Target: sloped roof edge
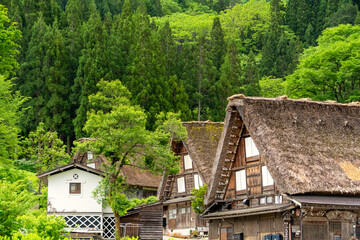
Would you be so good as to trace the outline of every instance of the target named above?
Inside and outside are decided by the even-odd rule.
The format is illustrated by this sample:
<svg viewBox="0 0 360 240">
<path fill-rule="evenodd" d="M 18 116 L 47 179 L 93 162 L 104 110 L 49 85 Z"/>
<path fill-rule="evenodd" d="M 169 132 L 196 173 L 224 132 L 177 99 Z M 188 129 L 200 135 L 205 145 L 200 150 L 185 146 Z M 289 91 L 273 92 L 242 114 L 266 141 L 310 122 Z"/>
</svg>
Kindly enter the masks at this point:
<svg viewBox="0 0 360 240">
<path fill-rule="evenodd" d="M 70 163 L 72 164 L 65 165 L 48 171 L 37 174 L 36 176 L 39 178 L 47 176 L 56 174 L 73 169 L 74 168 L 78 168 L 83 170 L 100 176 L 104 176 L 104 172 L 100 171 L 95 169 L 81 164 L 75 163 Z"/>
</svg>

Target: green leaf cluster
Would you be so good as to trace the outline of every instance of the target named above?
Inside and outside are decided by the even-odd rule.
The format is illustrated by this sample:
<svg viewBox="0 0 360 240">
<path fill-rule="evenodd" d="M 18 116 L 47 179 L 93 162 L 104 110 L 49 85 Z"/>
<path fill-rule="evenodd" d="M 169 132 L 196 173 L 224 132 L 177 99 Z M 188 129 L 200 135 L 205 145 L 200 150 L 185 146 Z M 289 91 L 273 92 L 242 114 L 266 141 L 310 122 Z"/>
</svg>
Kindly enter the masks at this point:
<svg viewBox="0 0 360 240">
<path fill-rule="evenodd" d="M 39 173 L 45 171 L 67 164 L 70 160 L 70 156 L 66 152 L 66 146 L 64 146 L 62 141 L 58 137 L 56 132 L 46 131 L 44 123 L 41 122 L 37 128 L 35 132 L 30 132 L 29 136 L 21 142 L 22 151 L 20 156 L 24 158 L 27 165 L 27 170 L 35 171 Z M 15 163 L 21 165 L 20 161 Z"/>
<path fill-rule="evenodd" d="M 191 204 L 195 213 L 200 214 L 205 210 L 204 199 L 206 193 L 207 187 L 206 183 L 204 186 L 200 187 L 197 189 L 194 188 L 192 191 L 192 196 L 194 196 L 189 198 L 192 200 Z"/>
<path fill-rule="evenodd" d="M 290 97 L 298 98 L 309 97 L 315 100 L 335 100 L 339 102 L 359 101 L 360 97 L 360 80 L 359 76 L 360 70 L 359 66 L 360 62 L 360 26 L 345 25 L 341 25 L 337 27 L 326 29 L 318 40 L 318 46 L 305 50 L 297 70 L 291 75 L 287 77 L 286 84 Z"/>
</svg>

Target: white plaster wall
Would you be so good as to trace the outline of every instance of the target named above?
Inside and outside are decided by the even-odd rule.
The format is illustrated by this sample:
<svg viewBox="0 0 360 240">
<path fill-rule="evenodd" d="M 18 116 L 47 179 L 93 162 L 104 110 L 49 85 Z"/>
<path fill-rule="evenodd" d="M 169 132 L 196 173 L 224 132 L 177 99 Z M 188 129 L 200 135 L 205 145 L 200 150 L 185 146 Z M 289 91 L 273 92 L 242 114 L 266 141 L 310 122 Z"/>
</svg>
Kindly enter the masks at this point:
<svg viewBox="0 0 360 240">
<path fill-rule="evenodd" d="M 93 213 L 102 212 L 102 207 L 92 196 L 92 191 L 95 189 L 102 177 L 79 169 L 74 169 L 66 171 L 54 175 L 48 176 L 48 212 L 89 212 Z M 69 183 L 72 182 L 77 183 L 81 182 L 81 194 L 69 194 Z M 72 178 L 74 174 L 78 175 L 77 179 Z"/>
</svg>

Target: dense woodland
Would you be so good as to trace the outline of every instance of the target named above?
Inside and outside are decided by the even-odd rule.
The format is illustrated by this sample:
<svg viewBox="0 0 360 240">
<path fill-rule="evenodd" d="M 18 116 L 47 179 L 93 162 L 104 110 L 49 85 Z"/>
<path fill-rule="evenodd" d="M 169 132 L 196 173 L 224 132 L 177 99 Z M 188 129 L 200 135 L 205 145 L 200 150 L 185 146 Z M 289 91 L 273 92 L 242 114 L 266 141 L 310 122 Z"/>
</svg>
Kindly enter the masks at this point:
<svg viewBox="0 0 360 240">
<path fill-rule="evenodd" d="M 331 99 L 343 102 L 357 99 L 359 95 L 354 93 L 359 90 L 357 76 L 347 76 L 351 90 L 339 85 L 335 71 L 357 65 L 335 67 L 328 76 L 324 73 L 324 81 L 309 77 L 311 81 L 305 85 L 322 84 L 323 87 L 300 90 L 298 86 L 304 83 L 302 77 L 304 73 L 293 74 L 299 64 L 299 55 L 307 48 L 299 68 L 304 68 L 318 57 L 328 57 L 330 62 L 337 56 L 345 57 L 343 53 L 327 53 L 335 56 L 321 56 L 313 52 L 326 50 L 330 35 L 317 40 L 324 29 L 342 24 L 358 24 L 358 0 L 301 0 L 275 1 L 255 0 L 248 1 L 234 0 L 85 0 L 2 0 L 11 21 L 16 23 L 23 37 L 15 42 L 22 47 L 16 59 L 19 65 L 10 76 L 21 95 L 32 98 L 22 105 L 28 109 L 20 119 L 22 135 L 26 136 L 42 122 L 48 130 L 56 131 L 62 140 L 70 147 L 73 140 L 86 136 L 83 130 L 88 108 L 88 96 L 97 92 L 96 84 L 100 79 L 109 80 L 119 79 L 130 90 L 133 102 L 145 109 L 149 130 L 153 126 L 157 113 L 170 111 L 181 112 L 181 120 L 205 120 L 222 121 L 228 96 L 237 93 L 243 93 L 248 96 L 269 96 L 285 94 L 295 97 L 310 97 L 322 100 Z M 342 34 L 347 37 L 358 32 L 357 28 L 343 26 L 340 30 L 328 30 L 327 35 Z M 293 86 L 282 86 L 287 78 Z M 306 75 L 323 75 L 309 72 Z M 294 92 L 293 85 L 299 90 Z"/>
<path fill-rule="evenodd" d="M 42 213 L 20 214 L 35 204 L 43 210 L 46 206 L 46 198 L 42 195 L 35 196 L 32 192 L 39 192 L 33 172 L 40 172 L 69 162 L 73 141 L 82 137 L 91 137 L 94 128 L 88 118 L 93 117 L 92 124 L 98 126 L 102 120 L 95 121 L 97 108 L 110 118 L 113 109 L 136 109 L 125 117 L 141 116 L 140 127 L 144 142 L 149 145 L 150 141 L 144 137 L 158 128 L 159 118 L 166 116 L 165 112 L 177 112 L 182 121 L 201 120 L 223 121 L 227 98 L 233 94 L 242 93 L 248 96 L 263 96 L 270 97 L 285 95 L 294 98 L 310 98 L 316 100 L 334 100 L 340 102 L 360 101 L 360 27 L 359 0 L 113 0 L 0 0 L 0 162 L 0 199 L 7 199 L 8 203 L 0 201 L 0 235 L 11 235 L 14 230 L 18 235 L 19 225 L 35 229 L 30 223 L 51 222 Z M 57 219 L 53 226 L 55 236 L 63 226 Z M 110 83 L 118 79 L 121 83 L 119 90 Z M 120 91 L 128 101 L 113 95 Z M 111 104 L 115 98 L 121 102 L 120 107 Z M 89 96 L 98 96 L 97 102 L 91 103 Z M 105 87 L 104 93 L 97 95 L 101 86 Z"/>
</svg>

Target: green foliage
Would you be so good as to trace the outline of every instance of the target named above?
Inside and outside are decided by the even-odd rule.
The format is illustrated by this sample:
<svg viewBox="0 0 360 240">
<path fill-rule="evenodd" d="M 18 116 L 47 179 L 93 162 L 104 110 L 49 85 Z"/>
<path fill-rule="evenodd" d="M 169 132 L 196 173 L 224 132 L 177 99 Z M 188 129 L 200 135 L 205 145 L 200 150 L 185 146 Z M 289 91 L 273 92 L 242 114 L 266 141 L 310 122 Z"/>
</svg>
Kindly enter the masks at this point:
<svg viewBox="0 0 360 240">
<path fill-rule="evenodd" d="M 160 26 L 164 26 L 166 22 L 169 22 L 171 28 L 173 33 L 174 38 L 179 41 L 182 40 L 192 40 L 194 35 L 203 35 L 209 32 L 212 26 L 214 14 L 204 13 L 200 14 L 192 15 L 188 13 L 175 13 L 161 18 L 154 18 L 155 22 Z"/>
<path fill-rule="evenodd" d="M 8 16 L 8 10 L 5 6 L 0 4 L 0 37 L 1 41 L 0 42 L 0 75 L 3 75 L 6 79 L 11 74 L 15 73 L 16 67 L 17 69 L 19 65 L 15 57 L 19 54 L 19 50 L 20 46 L 19 47 L 18 42 L 21 37 L 21 32 L 16 27 L 16 23 L 11 22 Z"/>
<path fill-rule="evenodd" d="M 333 27 L 337 26 L 341 24 L 354 24 L 358 13 L 358 6 L 354 5 L 350 2 L 346 2 L 340 6 L 338 10 L 329 17 L 325 25 L 327 27 Z"/>
<path fill-rule="evenodd" d="M 47 215 L 46 210 L 33 210 L 27 214 L 19 217 L 16 219 L 21 227 L 18 231 L 18 235 L 22 234 L 26 235 L 31 234 L 35 234 L 43 239 L 49 238 L 50 239 L 63 239 L 66 237 L 62 234 L 65 233 L 64 228 L 68 226 L 65 224 L 65 220 L 61 217 L 53 215 Z"/>
<path fill-rule="evenodd" d="M 8 182 L 0 179 L 0 234 L 1 236 L 5 235 L 9 236 L 13 231 L 16 231 L 20 227 L 16 217 L 26 214 L 24 213 L 31 207 L 35 205 L 35 198 L 34 194 L 29 192 L 26 188 L 26 184 L 22 181 L 17 181 L 13 183 Z"/>
<path fill-rule="evenodd" d="M 28 138 L 24 139 L 21 144 L 22 146 L 22 152 L 21 156 L 27 160 L 33 168 L 28 170 L 34 170 L 39 173 L 40 172 L 48 170 L 67 164 L 70 160 L 70 156 L 66 152 L 66 146 L 64 146 L 62 141 L 58 137 L 56 132 L 46 131 L 45 128 L 44 123 L 40 123 L 35 132 L 30 132 Z"/>
<path fill-rule="evenodd" d="M 263 77 L 259 82 L 260 87 L 261 91 L 261 96 L 268 97 L 275 97 L 279 96 L 286 95 L 285 90 L 285 82 L 283 78 L 277 78 L 267 77 Z"/>
<path fill-rule="evenodd" d="M 200 189 L 195 189 L 195 187 L 192 191 L 192 196 L 194 197 L 190 197 L 191 201 L 192 201 L 191 204 L 195 213 L 200 214 L 204 211 L 205 207 L 204 202 L 204 197 L 206 193 L 207 187 L 206 183 L 204 186 L 200 187 L 198 188 Z"/>
<path fill-rule="evenodd" d="M 334 100 L 341 102 L 358 101 L 360 98 L 359 90 L 360 82 L 359 74 L 360 54 L 360 26 L 341 25 L 337 27 L 326 29 L 318 40 L 318 46 L 305 50 L 297 70 L 291 75 L 287 77 L 286 85 L 291 97 L 299 98 L 304 97 L 309 97 L 315 100 Z"/>
<path fill-rule="evenodd" d="M 270 7 L 270 3 L 263 0 L 251 0 L 244 4 L 239 4 L 230 9 L 228 9 L 222 13 L 220 15 L 221 24 L 224 30 L 226 38 L 233 39 L 240 41 L 243 46 L 246 53 L 252 50 L 257 53 L 262 49 L 262 42 L 263 36 L 268 29 L 271 17 Z"/>
<path fill-rule="evenodd" d="M 26 190 L 30 192 L 34 192 L 38 185 L 39 180 L 34 173 L 27 171 L 18 169 L 13 167 L 7 167 L 9 166 L 5 167 L 0 167 L 0 180 L 5 181 L 9 183 L 13 183 L 20 182 L 22 183 L 22 190 Z"/>
<path fill-rule="evenodd" d="M 5 80 L 5 78 L 0 75 L 0 166 L 8 164 L 12 160 L 16 159 L 16 155 L 18 147 L 18 134 L 20 130 L 18 126 L 19 122 L 19 118 L 22 112 L 21 108 L 22 104 L 27 100 L 23 97 L 17 92 L 12 92 L 13 85 L 10 80 Z"/>
<path fill-rule="evenodd" d="M 181 124 L 179 121 L 180 117 L 180 116 L 179 112 L 178 114 L 170 112 L 166 113 L 166 114 L 162 112 L 157 116 L 156 126 L 157 126 L 156 130 L 159 134 L 163 135 L 166 134 L 170 134 L 170 138 L 178 141 L 185 140 L 186 140 L 187 134 L 186 130 Z"/>
<path fill-rule="evenodd" d="M 96 141 L 87 141 L 78 145 L 78 150 L 90 150 L 96 154 L 101 154 L 106 157 L 107 162 L 104 166 L 106 175 L 102 183 L 102 190 L 98 191 L 100 198 L 104 197 L 115 213 L 116 221 L 119 221 L 119 217 L 129 205 L 129 201 L 123 193 L 125 180 L 120 173 L 122 167 L 126 165 L 155 172 L 172 171 L 176 166 L 176 158 L 168 146 L 168 141 L 170 134 L 163 131 L 165 127 L 158 131 L 153 132 L 146 129 L 146 115 L 142 109 L 136 105 L 132 105 L 129 98 L 130 94 L 120 81 L 116 80 L 109 82 L 102 80 L 98 83 L 99 93 L 89 96 L 90 110 L 87 116 L 88 119 L 85 125 L 84 130 L 88 133 L 90 137 L 96 139 Z"/>
<path fill-rule="evenodd" d="M 121 240 L 138 240 L 138 237 L 129 237 L 127 236 L 120 239 Z"/>
<path fill-rule="evenodd" d="M 182 12 L 181 6 L 179 5 L 177 1 L 171 0 L 162 0 L 160 1 L 161 3 L 164 15 L 171 15 L 173 13 Z"/>
</svg>

